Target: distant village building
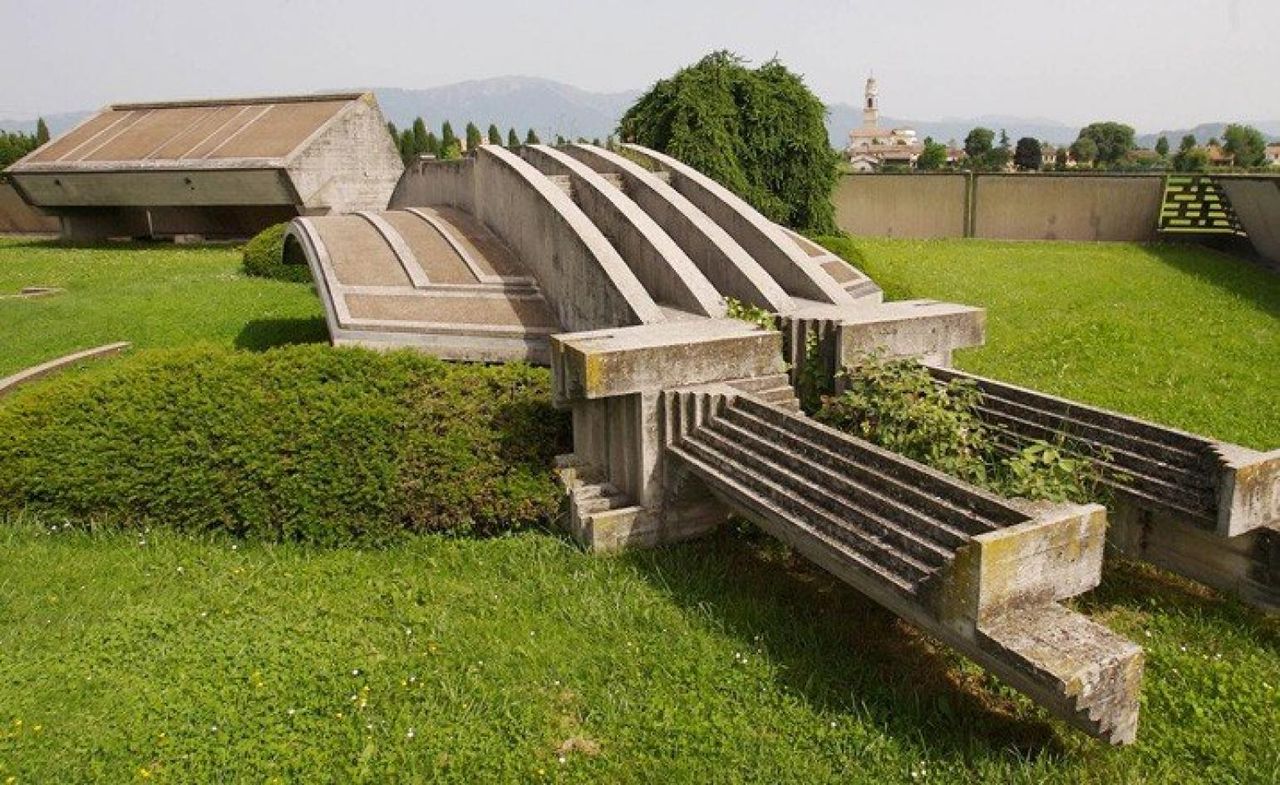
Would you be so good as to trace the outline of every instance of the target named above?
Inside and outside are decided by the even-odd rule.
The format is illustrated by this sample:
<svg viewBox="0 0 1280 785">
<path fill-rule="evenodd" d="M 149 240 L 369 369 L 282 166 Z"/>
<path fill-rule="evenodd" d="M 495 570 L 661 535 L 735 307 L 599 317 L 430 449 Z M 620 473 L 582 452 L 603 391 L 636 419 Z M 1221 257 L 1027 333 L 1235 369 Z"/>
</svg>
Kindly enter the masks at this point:
<svg viewBox="0 0 1280 785">
<path fill-rule="evenodd" d="M 924 149 L 923 142 L 917 139 L 915 130 L 908 128 L 894 128 L 887 131 L 879 127 L 878 91 L 875 78 L 870 76 L 866 83 L 862 125 L 849 134 L 849 143 L 843 155 L 855 171 L 873 171 L 887 165 L 912 166 Z"/>
<path fill-rule="evenodd" d="M 1210 166 L 1223 167 L 1230 167 L 1234 165 L 1235 161 L 1235 156 L 1215 141 L 1211 141 L 1206 149 Z"/>
<path fill-rule="evenodd" d="M 1267 165 L 1272 166 L 1280 166 L 1280 142 L 1275 142 L 1267 145 L 1265 149 L 1265 160 Z"/>
</svg>

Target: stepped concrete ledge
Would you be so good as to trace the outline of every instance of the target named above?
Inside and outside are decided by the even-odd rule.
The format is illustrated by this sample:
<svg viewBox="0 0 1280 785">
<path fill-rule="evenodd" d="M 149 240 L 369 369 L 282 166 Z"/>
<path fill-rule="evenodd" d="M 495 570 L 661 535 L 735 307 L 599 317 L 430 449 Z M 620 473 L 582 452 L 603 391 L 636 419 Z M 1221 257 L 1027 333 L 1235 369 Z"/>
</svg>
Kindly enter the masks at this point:
<svg viewBox="0 0 1280 785">
<path fill-rule="evenodd" d="M 673 462 L 667 475 L 687 473 L 736 513 L 751 520 L 830 573 L 974 660 L 1072 725 L 1110 744 L 1129 744 L 1136 736 L 1143 655 L 1140 647 L 1057 603 L 1095 587 L 1100 578 L 1106 522 L 1100 505 L 1028 504 L 1001 499 L 909 460 L 765 402 L 730 385 L 715 384 L 666 391 L 662 394 L 664 445 Z"/>
<path fill-rule="evenodd" d="M 1062 443 L 1065 448 L 1092 461 L 1114 498 L 1110 541 L 1126 553 L 1240 596 L 1272 612 L 1280 608 L 1280 450 L 1263 452 L 1225 443 L 1066 399 L 955 370 L 935 367 L 929 370 L 940 383 L 962 378 L 976 384 L 984 397 L 978 414 L 997 433 L 1002 448 L 1013 452 L 1036 440 Z"/>
</svg>

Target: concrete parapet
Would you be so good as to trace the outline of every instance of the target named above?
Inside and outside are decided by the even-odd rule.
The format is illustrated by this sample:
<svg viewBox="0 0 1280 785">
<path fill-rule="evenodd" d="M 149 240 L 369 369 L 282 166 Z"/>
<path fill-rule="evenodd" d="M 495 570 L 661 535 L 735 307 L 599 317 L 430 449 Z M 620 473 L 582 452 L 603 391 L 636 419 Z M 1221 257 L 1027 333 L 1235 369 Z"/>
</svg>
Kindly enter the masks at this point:
<svg viewBox="0 0 1280 785">
<path fill-rule="evenodd" d="M 1013 453 L 1036 439 L 1058 444 L 1093 463 L 1113 497 L 1113 526 L 1108 538 L 1123 551 L 1224 590 L 1236 592 L 1262 607 L 1280 608 L 1280 550 L 1269 546 L 1274 538 L 1280 541 L 1280 451 L 1261 452 L 1195 435 L 1081 403 L 954 370 L 937 368 L 930 369 L 940 384 L 961 378 L 976 384 L 984 396 L 978 413 L 996 433 L 1002 448 Z"/>
</svg>

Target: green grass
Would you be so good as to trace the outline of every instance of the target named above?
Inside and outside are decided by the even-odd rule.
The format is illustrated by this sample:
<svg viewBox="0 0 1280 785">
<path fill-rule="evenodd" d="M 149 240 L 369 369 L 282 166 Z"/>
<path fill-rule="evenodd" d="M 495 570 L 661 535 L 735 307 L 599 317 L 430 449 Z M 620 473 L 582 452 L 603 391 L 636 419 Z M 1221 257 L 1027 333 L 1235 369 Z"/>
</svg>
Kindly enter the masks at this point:
<svg viewBox="0 0 1280 785">
<path fill-rule="evenodd" d="M 535 531 L 485 540 L 423 535 L 384 549 L 322 548 L 153 531 L 87 532 L 53 519 L 22 515 L 0 524 L 0 782 L 413 782 L 844 782 L 1259 783 L 1280 781 L 1280 624 L 1197 587 L 1138 565 L 1112 565 L 1102 586 L 1075 606 L 1146 647 L 1147 668 L 1138 745 L 1112 750 L 1070 730 L 947 649 L 937 647 L 879 607 L 749 532 L 730 530 L 699 542 L 608 559 L 583 554 L 555 534 Z M 1131 246 L 1082 246 L 1092 264 L 1072 263 L 1055 244 L 857 243 L 864 265 L 896 295 L 943 296 L 989 306 L 991 346 L 961 357 L 969 368 L 1032 384 L 1038 360 L 1003 346 L 1009 319 L 1032 325 L 1060 360 L 1046 376 L 1068 386 L 1103 342 L 1054 342 L 1070 318 L 1051 308 L 1061 291 L 1114 279 L 1113 306 L 1088 310 L 1100 333 L 1152 341 L 1132 363 L 1155 363 L 1166 344 L 1177 346 L 1186 367 L 1225 367 L 1218 400 L 1186 405 L 1184 426 L 1223 430 L 1220 408 L 1252 407 L 1230 438 L 1266 443 L 1275 428 L 1247 428 L 1275 407 L 1212 343 L 1189 339 L 1169 325 L 1153 333 L 1129 314 L 1158 312 L 1164 289 L 1132 285 L 1113 265 L 1214 298 L 1223 307 L 1210 318 L 1274 333 L 1274 290 L 1213 254 L 1188 252 L 1176 262 Z M 9 289 L 61 270 L 71 291 L 34 308 L 0 301 L 0 359 L 10 368 L 123 336 L 153 347 L 205 340 L 256 348 L 299 336 L 290 329 L 247 329 L 262 320 L 315 320 L 320 308 L 307 286 L 245 280 L 232 250 L 119 249 L 84 251 L 0 240 L 0 274 Z M 1089 378 L 1079 389 L 1128 403 L 1124 385 Z M 124 298 L 146 315 L 146 330 L 102 304 Z M 205 291 L 220 307 L 187 300 L 177 280 Z M 1168 400 L 1205 397 L 1193 388 L 1167 391 Z M 6 351 L 20 337 L 25 360 Z M 1273 357 L 1264 342 L 1250 362 Z"/>
<path fill-rule="evenodd" d="M 1107 749 L 1052 722 L 1023 700 L 863 599 L 747 534 L 729 532 L 702 542 L 612 559 L 585 555 L 555 536 L 528 534 L 484 541 L 423 537 L 391 550 L 361 551 L 184 539 L 169 532 L 122 534 L 50 533 L 19 520 L 0 530 L 9 568 L 0 580 L 0 782 L 130 781 L 185 782 L 273 781 L 628 782 L 1267 782 L 1280 773 L 1280 757 L 1271 732 L 1280 722 L 1280 633 L 1241 609 L 1124 571 L 1088 602 L 1089 613 L 1145 644 L 1149 655 L 1140 744 L 1130 749 Z"/>
<path fill-rule="evenodd" d="M 879 239 L 833 240 L 822 240 L 862 269 L 885 289 L 887 298 L 934 298 L 987 308 L 987 342 L 983 348 L 958 352 L 956 364 L 965 369 L 1261 449 L 1280 446 L 1280 277 L 1234 257 L 1193 246 L 1163 245 L 1004 242 L 971 240 L 920 241 Z"/>
<path fill-rule="evenodd" d="M 196 342 L 215 342 L 253 350 L 283 343 L 327 340 L 321 305 L 309 284 L 278 282 L 244 276 L 238 247 L 175 247 L 170 244 L 72 248 L 54 242 L 0 236 L 0 295 L 14 293 L 26 286 L 41 285 L 65 288 L 65 293 L 34 299 L 0 299 L 0 377 L 74 351 L 123 340 L 132 341 L 136 348 L 181 345 Z"/>
</svg>

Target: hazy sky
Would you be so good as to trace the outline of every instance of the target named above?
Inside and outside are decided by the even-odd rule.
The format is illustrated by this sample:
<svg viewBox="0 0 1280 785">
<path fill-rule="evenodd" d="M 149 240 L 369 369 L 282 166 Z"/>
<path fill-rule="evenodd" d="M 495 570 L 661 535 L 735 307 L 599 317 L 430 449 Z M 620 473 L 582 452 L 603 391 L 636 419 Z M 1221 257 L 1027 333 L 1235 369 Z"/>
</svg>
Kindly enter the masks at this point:
<svg viewBox="0 0 1280 785">
<path fill-rule="evenodd" d="M 728 48 L 758 62 L 776 54 L 825 100 L 858 103 L 866 73 L 873 68 L 881 86 L 882 111 L 894 117 L 920 119 L 997 114 L 1045 117 L 1076 124 L 1102 118 L 1120 118 L 1145 131 L 1215 120 L 1280 119 L 1280 0 L 918 0 L 754 2 L 747 0 L 484 0 L 472 3 L 444 0 L 204 0 L 0 0 L 0 117 L 99 107 L 113 101 L 304 91 L 355 86 L 428 87 L 471 78 L 507 75 L 543 76 L 601 92 L 643 87 L 713 49 Z"/>
</svg>

